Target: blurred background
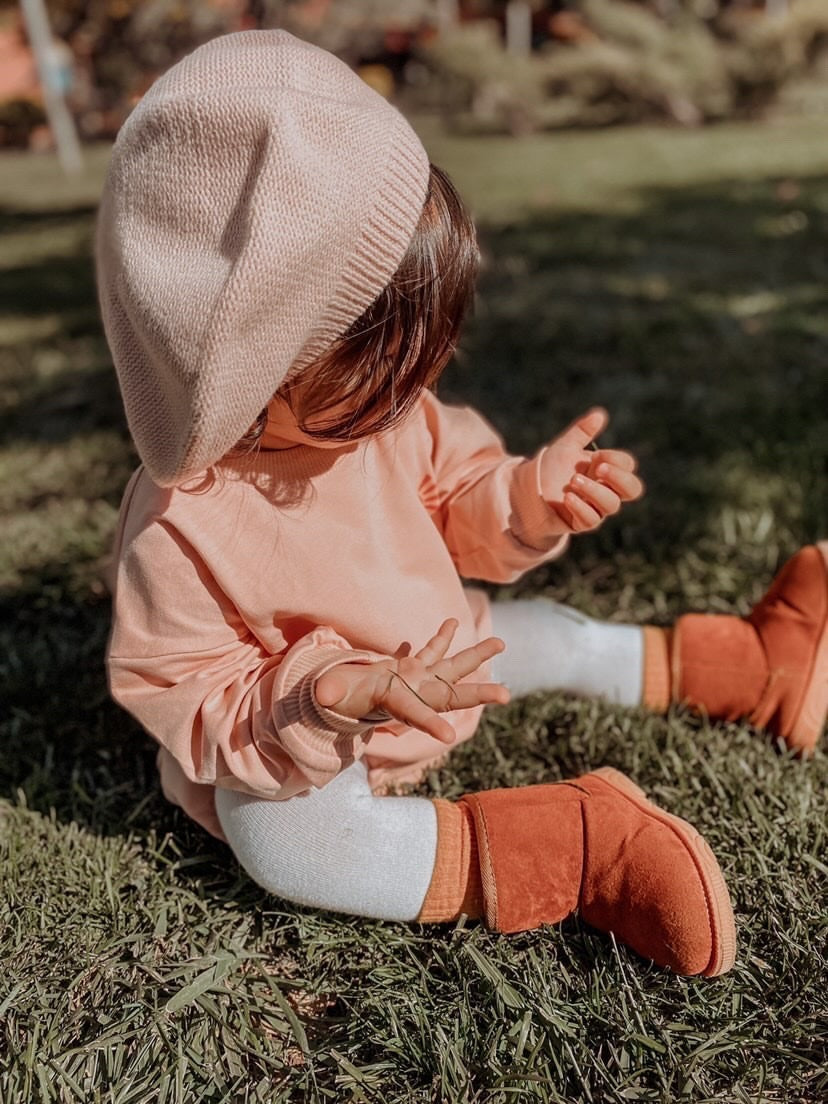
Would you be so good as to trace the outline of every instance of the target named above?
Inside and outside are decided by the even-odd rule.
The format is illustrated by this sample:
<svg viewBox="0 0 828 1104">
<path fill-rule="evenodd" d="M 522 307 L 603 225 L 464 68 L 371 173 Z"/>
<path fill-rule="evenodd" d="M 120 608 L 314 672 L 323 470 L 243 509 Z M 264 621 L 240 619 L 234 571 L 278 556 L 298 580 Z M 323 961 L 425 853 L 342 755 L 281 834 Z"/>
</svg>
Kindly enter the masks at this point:
<svg viewBox="0 0 828 1104">
<path fill-rule="evenodd" d="M 82 140 L 112 139 L 129 110 L 156 76 L 186 52 L 217 34 L 246 28 L 284 27 L 342 56 L 384 94 L 397 97 L 408 110 L 434 112 L 451 125 L 516 134 L 549 129 L 653 121 L 690 125 L 755 116 L 779 105 L 814 110 L 826 107 L 824 80 L 828 71 L 828 5 L 819 0 L 413 0 L 391 4 L 368 0 L 91 0 L 25 0 L 15 3 L 0 3 L 0 146 L 43 150 L 54 142 L 44 87 L 65 98 Z"/>
</svg>

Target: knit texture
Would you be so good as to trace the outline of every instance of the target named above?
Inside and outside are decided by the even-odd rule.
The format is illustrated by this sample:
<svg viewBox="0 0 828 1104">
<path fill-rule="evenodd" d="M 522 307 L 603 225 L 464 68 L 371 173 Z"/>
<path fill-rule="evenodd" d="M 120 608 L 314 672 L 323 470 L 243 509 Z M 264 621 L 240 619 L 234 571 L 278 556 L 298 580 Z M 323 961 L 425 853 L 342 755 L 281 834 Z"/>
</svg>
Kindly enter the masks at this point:
<svg viewBox="0 0 828 1104">
<path fill-rule="evenodd" d="M 658 712 L 666 712 L 673 699 L 673 681 L 670 663 L 672 636 L 672 630 L 647 625 L 643 627 L 644 655 L 642 695 L 641 700 L 646 707 Z"/>
<path fill-rule="evenodd" d="M 96 246 L 100 305 L 132 435 L 150 475 L 160 486 L 173 486 L 213 465 L 240 439 L 285 379 L 310 364 L 365 311 L 391 279 L 408 247 L 425 201 L 430 163 L 421 143 L 401 114 L 335 57 L 282 31 L 248 31 L 216 38 L 183 59 L 154 84 L 123 126 L 115 145 L 100 206 Z"/>
<path fill-rule="evenodd" d="M 324 787 L 284 801 L 261 800 L 223 787 L 216 790 L 216 812 L 226 839 L 241 865 L 255 882 L 281 899 L 316 908 L 403 922 L 415 920 L 428 890 L 437 851 L 437 820 L 432 802 L 422 797 L 373 797 L 364 764 L 355 762 Z"/>
<path fill-rule="evenodd" d="M 425 923 L 438 923 L 456 920 L 462 915 L 477 918 L 483 915 L 483 898 L 477 846 L 473 816 L 467 806 L 437 798 L 433 802 L 437 817 L 437 843 L 434 867 L 428 889 L 416 920 Z"/>
</svg>

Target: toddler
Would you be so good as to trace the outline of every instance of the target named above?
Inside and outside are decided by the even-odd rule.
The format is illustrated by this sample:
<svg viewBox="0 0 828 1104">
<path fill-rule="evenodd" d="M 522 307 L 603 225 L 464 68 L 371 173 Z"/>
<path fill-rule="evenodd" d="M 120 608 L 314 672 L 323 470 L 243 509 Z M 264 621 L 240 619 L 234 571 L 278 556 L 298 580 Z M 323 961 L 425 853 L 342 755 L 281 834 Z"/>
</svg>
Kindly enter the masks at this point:
<svg viewBox="0 0 828 1104">
<path fill-rule="evenodd" d="M 121 129 L 98 215 L 97 255 L 101 307 L 132 433 L 143 463 L 126 489 L 117 539 L 118 572 L 108 662 L 112 693 L 158 741 L 162 787 L 167 797 L 230 847 L 252 878 L 273 893 L 302 904 L 390 920 L 445 923 L 466 913 L 505 933 L 537 928 L 579 910 L 586 921 L 678 973 L 716 975 L 731 967 L 736 947 L 731 905 L 716 859 L 690 824 L 659 809 L 624 775 L 605 767 L 568 782 L 473 793 L 454 803 L 397 793 L 474 732 L 484 705 L 534 690 L 560 689 L 664 709 L 679 699 L 719 717 L 749 716 L 803 750 L 816 743 L 826 709 L 826 548 L 810 547 L 789 563 L 751 618 L 685 616 L 672 631 L 598 623 L 548 601 L 490 602 L 460 578 L 507 582 L 562 553 L 572 534 L 592 529 L 642 493 L 634 459 L 625 451 L 589 447 L 608 422 L 604 410 L 591 409 L 532 458 L 512 457 L 479 414 L 440 403 L 431 389 L 453 353 L 474 283 L 478 255 L 473 225 L 446 175 L 433 166 L 404 118 L 337 59 L 280 31 L 253 31 L 224 36 L 197 50 L 156 82 Z"/>
</svg>

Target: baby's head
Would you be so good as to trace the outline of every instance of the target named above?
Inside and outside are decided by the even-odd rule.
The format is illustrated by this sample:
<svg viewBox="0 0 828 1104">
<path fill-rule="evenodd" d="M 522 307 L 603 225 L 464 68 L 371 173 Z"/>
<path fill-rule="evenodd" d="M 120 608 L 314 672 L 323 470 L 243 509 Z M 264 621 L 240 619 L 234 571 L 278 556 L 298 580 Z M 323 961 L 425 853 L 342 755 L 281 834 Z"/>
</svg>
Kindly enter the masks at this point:
<svg viewBox="0 0 828 1104">
<path fill-rule="evenodd" d="M 472 301 L 480 256 L 473 221 L 447 174 L 431 164 L 425 203 L 410 243 L 392 279 L 363 314 L 314 362 L 280 388 L 279 393 L 292 409 L 299 427 L 306 436 L 329 441 L 350 440 L 386 430 L 404 418 L 423 389 L 433 386 L 448 363 L 456 347 L 462 323 Z M 260 436 L 268 417 L 265 407 L 252 430 L 242 439 L 241 448 L 250 448 Z"/>
<path fill-rule="evenodd" d="M 375 432 L 399 419 L 448 362 L 471 291 L 478 256 L 473 227 L 446 177 L 431 167 L 422 145 L 404 117 L 333 56 L 280 31 L 256 31 L 224 36 L 193 52 L 156 82 L 126 122 L 115 145 L 98 217 L 97 254 L 101 310 L 133 437 L 150 476 L 162 485 L 175 485 L 213 465 L 239 441 L 276 393 L 286 398 L 309 433 L 338 440 Z"/>
</svg>

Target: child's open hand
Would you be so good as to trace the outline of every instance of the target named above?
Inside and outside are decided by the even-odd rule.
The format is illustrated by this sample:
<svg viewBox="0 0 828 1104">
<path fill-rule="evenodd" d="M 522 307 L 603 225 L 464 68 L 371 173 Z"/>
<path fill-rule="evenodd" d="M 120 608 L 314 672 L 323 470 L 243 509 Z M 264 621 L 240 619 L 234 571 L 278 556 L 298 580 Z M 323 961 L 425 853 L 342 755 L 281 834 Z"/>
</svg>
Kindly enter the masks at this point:
<svg viewBox="0 0 828 1104">
<path fill-rule="evenodd" d="M 644 485 L 635 473 L 637 465 L 635 458 L 628 452 L 612 449 L 589 450 L 588 446 L 607 426 L 609 419 L 606 410 L 596 407 L 581 416 L 547 447 L 541 459 L 541 486 L 543 497 L 562 522 L 562 532 L 583 532 L 597 528 L 607 517 L 618 512 L 622 503 L 635 500 L 643 495 Z"/>
<path fill-rule="evenodd" d="M 446 744 L 454 741 L 456 731 L 439 713 L 490 703 L 507 703 L 509 692 L 503 685 L 492 683 L 454 683 L 479 668 L 481 664 L 503 650 L 505 644 L 498 638 L 489 638 L 445 658 L 459 622 L 449 618 L 419 652 L 411 657 L 409 645 L 402 645 L 393 658 L 368 664 L 340 664 L 326 672 L 316 681 L 314 691 L 318 704 L 356 720 L 380 712 L 427 733 Z"/>
</svg>

